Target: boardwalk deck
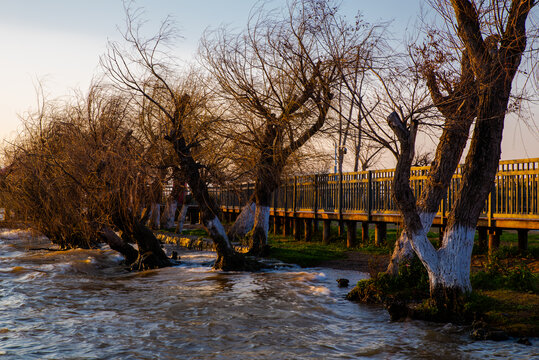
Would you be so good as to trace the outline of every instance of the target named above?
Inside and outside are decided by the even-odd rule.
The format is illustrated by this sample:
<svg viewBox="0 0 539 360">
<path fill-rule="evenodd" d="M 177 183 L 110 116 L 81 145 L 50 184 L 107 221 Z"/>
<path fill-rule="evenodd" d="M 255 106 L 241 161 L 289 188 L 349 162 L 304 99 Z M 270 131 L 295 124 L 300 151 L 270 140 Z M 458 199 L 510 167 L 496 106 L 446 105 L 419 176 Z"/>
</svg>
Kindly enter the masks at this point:
<svg viewBox="0 0 539 360">
<path fill-rule="evenodd" d="M 285 216 L 350 221 L 385 222 L 394 223 L 400 222 L 400 216 L 391 197 L 391 185 L 394 169 L 337 174 L 321 174 L 288 178 L 283 181 L 281 186 L 274 192 L 271 214 L 275 216 Z M 493 189 L 486 203 L 478 224 L 479 227 L 492 227 L 516 229 L 539 229 L 539 158 L 518 160 L 501 161 Z M 238 212 L 252 194 L 254 186 L 251 182 L 236 187 L 212 188 L 211 192 L 218 200 L 224 212 Z M 433 224 L 443 226 L 451 209 L 460 186 L 461 170 L 459 166 L 446 195 L 440 206 Z M 412 171 L 410 181 L 415 194 L 419 196 L 429 171 L 430 167 L 414 167 Z"/>
<path fill-rule="evenodd" d="M 401 217 L 391 197 L 391 186 L 395 169 L 386 169 L 338 174 L 320 174 L 287 178 L 283 180 L 281 185 L 273 194 L 271 216 L 281 218 L 325 220 L 341 222 L 392 223 L 401 224 Z M 501 161 L 493 186 L 477 225 L 482 235 L 486 229 L 494 237 L 503 229 L 518 229 L 523 237 L 526 230 L 539 230 L 539 158 L 506 161 Z M 211 193 L 218 199 L 224 214 L 237 214 L 253 193 L 254 186 L 251 182 L 235 186 L 212 188 Z M 462 175 L 460 166 L 453 177 L 451 184 L 434 220 L 433 226 L 444 227 L 459 190 Z M 413 167 L 411 171 L 410 181 L 416 197 L 420 195 L 429 171 L 430 167 Z"/>
</svg>

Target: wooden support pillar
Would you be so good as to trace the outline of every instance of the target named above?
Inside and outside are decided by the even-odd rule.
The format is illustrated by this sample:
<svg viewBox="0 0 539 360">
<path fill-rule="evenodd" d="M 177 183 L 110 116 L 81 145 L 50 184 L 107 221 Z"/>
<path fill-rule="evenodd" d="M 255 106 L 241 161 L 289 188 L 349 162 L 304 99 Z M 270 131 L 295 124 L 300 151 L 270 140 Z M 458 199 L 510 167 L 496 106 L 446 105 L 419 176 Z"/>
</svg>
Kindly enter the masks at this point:
<svg viewBox="0 0 539 360">
<path fill-rule="evenodd" d="M 489 254 L 491 254 L 500 247 L 500 238 L 502 231 L 501 229 L 497 228 L 493 229 L 489 229 L 489 239 L 488 250 Z"/>
<path fill-rule="evenodd" d="M 298 218 L 294 218 L 293 223 L 293 233 L 295 240 L 299 241 L 300 239 L 301 241 L 302 227 L 303 222 L 302 220 Z"/>
<path fill-rule="evenodd" d="M 194 208 L 190 208 L 189 210 L 189 214 L 190 222 L 192 225 L 197 223 L 197 221 L 196 217 L 198 214 L 198 210 L 197 212 Z"/>
<path fill-rule="evenodd" d="M 386 238 L 387 228 L 387 224 L 385 223 L 380 222 L 375 224 L 375 246 L 381 246 L 384 242 Z"/>
<path fill-rule="evenodd" d="M 344 221 L 339 220 L 338 225 L 338 235 L 341 236 L 344 234 L 345 230 L 345 226 Z"/>
<path fill-rule="evenodd" d="M 347 232 L 347 246 L 348 248 L 352 248 L 356 246 L 356 222 L 354 221 L 348 221 L 346 222 Z"/>
<path fill-rule="evenodd" d="M 305 219 L 304 222 L 304 240 L 307 241 L 311 241 L 312 239 L 312 223 L 313 223 L 311 219 Z"/>
<path fill-rule="evenodd" d="M 523 251 L 528 249 L 528 229 L 519 229 L 517 230 L 518 234 L 518 248 Z"/>
<path fill-rule="evenodd" d="M 317 234 L 319 231 L 319 221 L 316 217 L 313 221 L 313 234 Z"/>
<path fill-rule="evenodd" d="M 281 218 L 277 216 L 274 216 L 273 219 L 273 234 L 276 235 L 279 233 L 281 222 Z"/>
<path fill-rule="evenodd" d="M 327 219 L 323 220 L 323 233 L 322 240 L 323 244 L 329 244 L 330 242 L 330 234 L 331 224 L 331 220 L 330 220 Z"/>
<path fill-rule="evenodd" d="M 487 249 L 488 237 L 488 229 L 485 227 L 480 227 L 477 229 L 478 235 L 478 247 L 483 250 Z"/>
<path fill-rule="evenodd" d="M 283 219 L 284 224 L 282 225 L 283 236 L 289 236 L 291 233 L 291 224 L 293 220 L 289 218 L 285 217 Z"/>
<path fill-rule="evenodd" d="M 368 244 L 369 240 L 369 223 L 367 222 L 362 222 L 362 234 L 361 241 L 363 245 Z"/>
</svg>

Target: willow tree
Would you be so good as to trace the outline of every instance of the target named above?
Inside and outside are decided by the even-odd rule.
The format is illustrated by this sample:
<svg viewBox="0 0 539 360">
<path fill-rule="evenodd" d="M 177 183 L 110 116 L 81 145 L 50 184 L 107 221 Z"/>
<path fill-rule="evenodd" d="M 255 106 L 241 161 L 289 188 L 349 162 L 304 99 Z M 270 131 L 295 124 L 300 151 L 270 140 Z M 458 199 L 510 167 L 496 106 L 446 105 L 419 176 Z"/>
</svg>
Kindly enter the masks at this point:
<svg viewBox="0 0 539 360">
<path fill-rule="evenodd" d="M 266 250 L 271 194 L 278 187 L 283 171 L 292 157 L 323 128 L 329 116 L 334 94 L 342 80 L 342 69 L 344 64 L 358 58 L 362 46 L 370 43 L 371 26 L 360 21 L 356 24 L 349 24 L 338 14 L 338 7 L 332 2 L 303 0 L 292 2 L 284 14 L 268 11 L 263 8 L 255 8 L 245 31 L 235 34 L 223 29 L 206 35 L 202 42 L 201 53 L 206 68 L 219 84 L 219 93 L 224 101 L 232 104 L 228 115 L 232 119 L 231 124 L 224 132 L 241 145 L 251 149 L 249 158 L 255 183 L 253 197 L 243 210 L 230 233 L 235 236 L 242 236 L 250 230 L 250 252 L 258 256 Z"/>
<path fill-rule="evenodd" d="M 167 55 L 167 47 L 176 37 L 176 32 L 169 19 L 165 20 L 156 35 L 146 39 L 140 34 L 142 23 L 138 11 L 128 8 L 126 12 L 126 28 L 123 34 L 124 44 L 110 41 L 107 52 L 101 59 L 101 63 L 107 75 L 114 85 L 139 104 L 139 111 L 160 124 L 159 138 L 166 141 L 174 154 L 177 168 L 188 185 L 200 209 L 202 223 L 207 230 L 214 243 L 218 256 L 214 268 L 226 270 L 239 270 L 256 268 L 257 264 L 250 261 L 235 251 L 219 219 L 220 209 L 214 198 L 210 196 L 208 189 L 209 178 L 205 175 L 211 172 L 211 166 L 205 161 L 217 152 L 219 145 L 211 135 L 213 127 L 219 120 L 219 116 L 214 116 L 210 110 L 210 89 L 200 87 L 201 79 L 194 73 L 181 76 L 178 66 L 174 59 Z"/>
<path fill-rule="evenodd" d="M 455 46 L 453 54 L 460 58 L 460 79 L 452 86 L 446 85 L 442 87 L 436 73 L 427 71 L 429 86 L 433 99 L 446 119 L 446 127 L 437 150 L 434 169 L 427 179 L 427 190 L 434 194 L 426 197 L 429 201 L 418 204 L 410 187 L 410 168 L 414 152 L 417 127 L 415 122 L 405 122 L 394 112 L 388 118 L 388 122 L 399 139 L 400 154 L 396 168 L 393 186 L 393 196 L 404 219 L 404 229 L 413 249 L 427 269 L 429 277 L 431 296 L 452 310 L 458 305 L 460 296 L 471 291 L 470 276 L 470 265 L 476 224 L 493 184 L 500 157 L 503 127 L 514 81 L 527 45 L 526 21 L 536 1 L 524 0 L 477 2 L 466 0 L 451 0 L 450 4 L 433 0 L 434 7 L 443 15 L 449 30 L 455 31 L 451 40 Z M 462 176 L 460 188 L 449 216 L 441 247 L 436 250 L 429 241 L 427 235 L 443 192 L 447 189 L 449 179 L 460 158 L 462 145 L 468 135 L 466 130 L 475 116 L 475 122 L 469 150 L 462 168 Z M 459 117 L 455 118 L 455 104 L 459 104 L 456 110 Z M 443 111 L 443 105 L 447 105 L 449 113 Z M 449 58 L 437 57 L 445 62 Z M 440 39 L 440 43 L 447 43 Z"/>
<path fill-rule="evenodd" d="M 36 114 L 29 115 L 25 122 L 25 131 L 13 146 L 5 149 L 11 165 L 3 180 L 5 193 L 4 200 L 9 200 L 10 207 L 25 215 L 33 227 L 44 234 L 53 242 L 64 248 L 94 247 L 105 242 L 125 256 L 126 263 L 135 269 L 155 268 L 172 265 L 155 236 L 144 224 L 149 212 L 144 200 L 147 186 L 155 180 L 155 174 L 150 163 L 140 160 L 148 150 L 133 134 L 132 112 L 130 101 L 105 87 L 93 85 L 87 95 L 64 103 L 46 101 Z M 113 229 L 121 231 L 122 237 L 117 236 Z M 132 246 L 132 242 L 137 244 L 137 251 Z"/>
</svg>

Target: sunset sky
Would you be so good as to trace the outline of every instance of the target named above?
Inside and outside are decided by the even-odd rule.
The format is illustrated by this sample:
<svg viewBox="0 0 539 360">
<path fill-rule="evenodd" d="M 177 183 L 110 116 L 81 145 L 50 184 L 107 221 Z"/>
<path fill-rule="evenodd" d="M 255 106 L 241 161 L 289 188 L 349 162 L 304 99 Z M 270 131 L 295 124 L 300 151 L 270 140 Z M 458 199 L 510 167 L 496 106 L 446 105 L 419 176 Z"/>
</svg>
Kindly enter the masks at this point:
<svg viewBox="0 0 539 360">
<path fill-rule="evenodd" d="M 124 23 L 123 4 L 121 0 L 95 0 L 91 1 L 73 0 L 0 0 L 0 34 L 2 41 L 0 60 L 0 140 L 12 138 L 20 127 L 18 116 L 36 108 L 37 104 L 35 87 L 41 83 L 49 99 L 70 95 L 76 90 L 85 91 L 93 77 L 100 72 L 98 63 L 100 55 L 105 52 L 107 41 L 119 38 L 118 27 L 122 28 Z M 135 5 L 144 8 L 149 30 L 156 29 L 157 24 L 168 15 L 172 16 L 183 37 L 174 48 L 177 56 L 185 61 L 192 59 L 201 35 L 206 28 L 227 24 L 239 29 L 245 26 L 250 10 L 257 1 L 247 0 L 138 0 Z M 413 26 L 423 1 L 415 0 L 342 0 L 343 13 L 352 18 L 359 9 L 366 20 L 372 22 L 380 20 L 392 21 L 391 30 L 394 38 L 403 38 L 406 27 Z M 514 118 L 507 121 L 502 150 L 502 159 L 530 157 L 539 157 L 539 133 L 533 131 Z M 287 0 L 273 0 L 274 7 L 284 6 Z M 536 130 L 539 123 L 539 112 L 534 119 Z"/>
</svg>

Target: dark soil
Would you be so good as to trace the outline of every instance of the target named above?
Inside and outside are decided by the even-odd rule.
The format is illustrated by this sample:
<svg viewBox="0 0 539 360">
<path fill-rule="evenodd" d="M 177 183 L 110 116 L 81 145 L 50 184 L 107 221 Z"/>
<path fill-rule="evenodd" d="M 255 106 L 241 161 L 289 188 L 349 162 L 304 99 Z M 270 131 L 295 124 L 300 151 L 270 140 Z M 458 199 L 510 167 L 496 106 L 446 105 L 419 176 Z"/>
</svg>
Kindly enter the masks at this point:
<svg viewBox="0 0 539 360">
<path fill-rule="evenodd" d="M 390 255 L 384 254 L 385 255 L 363 253 L 355 251 L 348 251 L 346 254 L 346 258 L 330 260 L 323 262 L 318 266 L 342 270 L 352 270 L 369 273 L 375 273 L 385 271 L 389 262 Z"/>
</svg>

